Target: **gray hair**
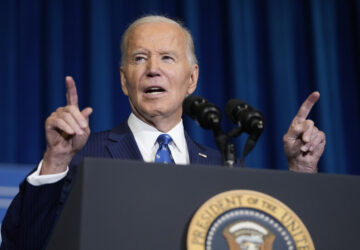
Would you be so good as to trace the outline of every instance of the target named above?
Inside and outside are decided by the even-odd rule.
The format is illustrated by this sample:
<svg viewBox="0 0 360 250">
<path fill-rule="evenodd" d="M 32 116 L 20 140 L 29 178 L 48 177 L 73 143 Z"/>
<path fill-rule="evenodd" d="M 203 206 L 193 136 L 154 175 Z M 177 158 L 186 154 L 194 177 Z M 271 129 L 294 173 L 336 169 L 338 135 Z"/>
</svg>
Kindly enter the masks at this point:
<svg viewBox="0 0 360 250">
<path fill-rule="evenodd" d="M 157 23 L 159 22 L 177 25 L 184 33 L 186 40 L 187 56 L 189 61 L 191 65 L 197 64 L 197 57 L 196 59 L 194 44 L 192 36 L 188 29 L 179 21 L 176 21 L 167 17 L 158 15 L 147 15 L 136 20 L 132 23 L 129 26 L 124 33 L 122 37 L 121 44 L 121 66 L 125 65 L 126 61 L 126 57 L 128 41 L 129 36 L 132 31 L 139 26 L 143 24 L 153 23 Z"/>
</svg>

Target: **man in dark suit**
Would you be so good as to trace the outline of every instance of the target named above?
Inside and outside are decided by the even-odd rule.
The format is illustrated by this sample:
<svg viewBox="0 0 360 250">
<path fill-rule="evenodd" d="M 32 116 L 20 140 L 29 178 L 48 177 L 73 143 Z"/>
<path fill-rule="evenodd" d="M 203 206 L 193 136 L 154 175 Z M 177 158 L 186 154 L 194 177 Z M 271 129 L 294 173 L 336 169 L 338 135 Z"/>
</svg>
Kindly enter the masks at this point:
<svg viewBox="0 0 360 250">
<path fill-rule="evenodd" d="M 182 122 L 182 103 L 185 97 L 195 91 L 199 72 L 192 39 L 190 33 L 180 24 L 170 19 L 159 16 L 149 16 L 139 19 L 129 26 L 122 39 L 121 83 L 124 94 L 128 96 L 132 110 L 129 119 L 114 129 L 90 135 L 89 120 L 92 109 L 86 108 L 80 111 L 75 83 L 71 77 L 66 77 L 67 106 L 58 108 L 45 122 L 47 146 L 43 159 L 36 170 L 21 184 L 19 193 L 13 201 L 3 222 L 2 233 L 3 240 L 2 249 L 40 249 L 45 246 L 51 231 L 71 188 L 71 184 L 76 171 L 76 166 L 85 156 L 143 160 L 149 162 L 156 162 L 164 158 L 160 150 L 165 148 L 169 161 L 179 164 L 201 164 L 222 165 L 222 157 L 218 151 L 197 144 L 185 133 Z M 319 93 L 313 92 L 303 104 L 284 138 L 285 151 L 288 159 L 290 168 L 295 171 L 316 172 L 317 163 L 323 151 L 325 143 L 325 135 L 315 127 L 313 122 L 305 118 L 319 97 Z M 169 143 L 158 140 L 165 135 Z"/>
</svg>

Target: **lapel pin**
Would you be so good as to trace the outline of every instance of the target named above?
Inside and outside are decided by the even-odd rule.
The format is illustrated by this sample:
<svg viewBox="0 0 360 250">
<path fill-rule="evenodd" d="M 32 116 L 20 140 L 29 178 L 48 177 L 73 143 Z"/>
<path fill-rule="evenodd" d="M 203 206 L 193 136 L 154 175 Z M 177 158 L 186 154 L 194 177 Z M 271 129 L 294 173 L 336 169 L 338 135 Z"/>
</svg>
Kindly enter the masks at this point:
<svg viewBox="0 0 360 250">
<path fill-rule="evenodd" d="M 198 153 L 198 155 L 204 158 L 207 158 L 207 155 L 200 153 Z"/>
</svg>

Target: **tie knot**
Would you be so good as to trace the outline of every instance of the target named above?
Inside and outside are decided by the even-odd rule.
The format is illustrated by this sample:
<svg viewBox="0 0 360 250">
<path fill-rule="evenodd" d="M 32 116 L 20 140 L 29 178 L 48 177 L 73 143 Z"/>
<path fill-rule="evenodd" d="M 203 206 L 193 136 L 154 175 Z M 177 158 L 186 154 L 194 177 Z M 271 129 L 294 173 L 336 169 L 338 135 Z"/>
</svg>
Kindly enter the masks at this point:
<svg viewBox="0 0 360 250">
<path fill-rule="evenodd" d="M 171 136 L 167 134 L 162 134 L 158 136 L 157 141 L 161 147 L 162 144 L 163 145 L 168 145 L 172 140 Z"/>
</svg>

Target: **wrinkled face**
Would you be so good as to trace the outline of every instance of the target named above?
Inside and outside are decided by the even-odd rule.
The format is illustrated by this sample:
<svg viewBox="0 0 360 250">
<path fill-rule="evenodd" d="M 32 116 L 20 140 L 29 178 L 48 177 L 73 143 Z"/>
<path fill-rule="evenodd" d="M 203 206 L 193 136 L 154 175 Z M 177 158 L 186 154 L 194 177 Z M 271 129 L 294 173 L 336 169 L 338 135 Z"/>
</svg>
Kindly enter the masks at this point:
<svg viewBox="0 0 360 250">
<path fill-rule="evenodd" d="M 133 112 L 141 119 L 148 123 L 152 124 L 155 119 L 162 118 L 179 122 L 182 115 L 182 103 L 186 95 L 194 92 L 198 77 L 198 65 L 190 65 L 186 52 L 186 42 L 185 35 L 181 29 L 174 24 L 160 23 L 155 23 L 143 24 L 134 29 L 129 36 L 127 45 L 126 63 L 121 68 L 121 83 L 124 94 L 128 96 Z"/>
</svg>

